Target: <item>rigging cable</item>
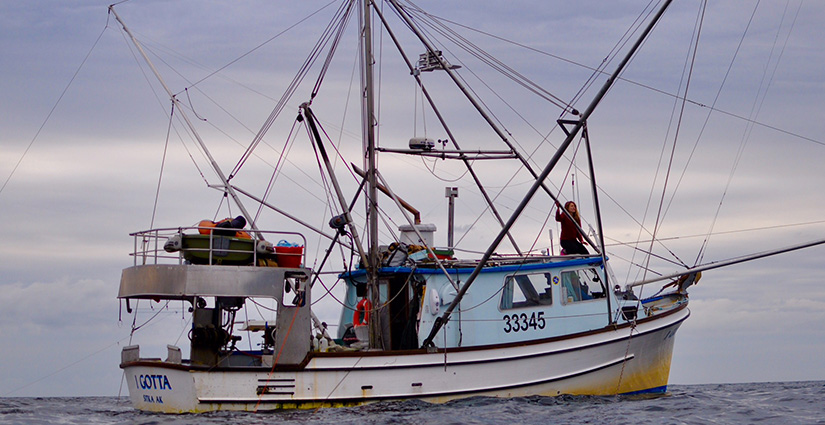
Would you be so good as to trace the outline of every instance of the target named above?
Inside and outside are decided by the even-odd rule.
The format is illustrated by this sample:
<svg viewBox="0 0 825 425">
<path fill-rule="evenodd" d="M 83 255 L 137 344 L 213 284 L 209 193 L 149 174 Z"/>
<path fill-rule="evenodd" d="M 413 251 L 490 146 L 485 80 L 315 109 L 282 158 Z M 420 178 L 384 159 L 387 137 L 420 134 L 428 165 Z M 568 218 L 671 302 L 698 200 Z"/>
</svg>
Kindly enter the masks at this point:
<svg viewBox="0 0 825 425">
<path fill-rule="evenodd" d="M 320 71 L 310 97 L 310 102 L 315 98 L 325 77 L 341 39 L 345 29 L 349 21 L 350 15 L 354 2 L 346 2 L 343 4 L 349 4 L 349 6 L 342 16 L 337 26 L 337 28 L 328 52 Z"/>
<path fill-rule="evenodd" d="M 249 55 L 259 49 L 268 44 L 285 33 L 291 30 L 325 9 L 337 1 L 338 0 L 333 0 L 328 3 L 282 31 L 262 43 L 236 58 L 197 81 L 189 85 L 187 88 L 191 88 L 196 86 L 207 79 L 215 75 Z"/>
<path fill-rule="evenodd" d="M 429 22 L 428 26 L 436 30 L 446 38 L 451 39 L 454 43 L 482 61 L 492 68 L 495 69 L 504 75 L 508 73 L 496 66 L 491 62 L 502 63 L 479 48 L 465 38 L 459 36 L 455 31 L 438 21 L 449 22 L 455 25 L 467 28 L 467 27 L 445 19 L 438 18 L 423 11 L 424 10 L 416 9 L 423 15 L 431 18 L 434 22 Z M 546 141 L 548 136 L 544 134 L 533 126 L 523 115 L 489 85 L 476 74 L 467 67 L 466 63 L 462 62 L 456 57 L 465 68 L 477 78 L 492 93 L 514 113 L 532 129 L 538 134 L 543 137 L 542 141 Z M 540 146 L 539 144 L 528 157 L 529 159 L 533 156 Z M 547 91 L 531 81 L 530 83 L 547 93 Z M 521 148 L 523 148 L 516 139 L 512 140 Z M 501 121 L 493 114 L 499 124 L 503 125 Z M 455 38 L 459 38 L 464 41 L 464 45 Z M 514 135 L 508 131 L 508 136 L 512 137 Z M 452 38 L 448 33 L 456 35 Z M 493 58 L 490 60 L 485 60 L 486 57 Z M 564 105 L 560 105 L 561 109 L 565 109 Z M 552 133 L 556 126 L 549 131 Z M 491 115 L 492 113 L 488 108 L 488 111 Z M 443 30 L 438 29 L 439 25 Z M 491 35 L 482 32 L 482 34 Z M 475 51 L 469 47 L 475 48 Z M 510 41 L 507 42 L 517 44 Z M 460 76 L 456 76 L 460 78 L 464 79 Z M 503 67 L 507 66 L 502 64 Z M 513 72 L 517 74 L 514 70 Z"/>
<path fill-rule="evenodd" d="M 338 157 L 342 162 L 346 164 L 346 161 L 338 146 L 334 143 L 326 130 L 320 122 L 316 118 L 316 125 L 325 138 L 330 144 Z M 393 222 L 383 208 L 379 204 L 378 209 L 380 213 L 379 216 L 387 230 L 382 236 L 389 236 L 395 238 L 393 227 L 389 225 Z M 360 179 L 353 170 L 348 167 L 346 167 L 352 177 L 358 182 Z M 331 197 L 331 192 L 326 185 L 327 188 L 326 193 Z M 356 212 L 350 207 L 349 214 L 353 214 Z M 328 205 L 333 205 L 334 203 L 330 200 L 328 200 Z M 318 153 L 316 151 L 316 158 L 318 157 Z M 310 139 L 312 139 L 310 134 Z"/>
<path fill-rule="evenodd" d="M 139 71 L 140 71 L 161 108 L 164 112 L 164 118 L 166 115 L 166 110 L 163 102 L 155 89 L 155 87 L 147 75 L 141 61 L 138 58 L 134 50 L 132 43 L 128 41 L 124 30 L 121 29 L 121 35 L 124 39 L 125 43 L 137 65 Z M 207 186 L 210 186 L 208 181 L 189 148 L 183 140 L 184 140 L 179 131 L 174 127 L 182 146 L 187 153 L 190 159 L 201 177 Z M 152 53 L 165 64 L 167 63 L 153 51 L 146 46 L 143 47 Z M 196 147 L 202 156 L 206 157 L 204 153 L 197 144 Z M 180 122 L 181 119 L 179 115 L 177 118 Z M 183 128 L 187 128 L 185 124 Z"/>
<path fill-rule="evenodd" d="M 738 44 L 721 84 L 720 85 L 713 102 L 709 109 L 702 127 L 697 137 L 690 154 L 682 170 L 682 172 L 671 195 L 671 197 L 665 210 L 665 214 L 667 214 L 684 177 L 695 153 L 702 136 L 708 124 L 711 115 L 726 83 L 746 35 L 754 18 L 758 5 L 752 11 L 749 21 Z M 700 260 L 703 249 L 701 246 L 695 264 Z M 707 237 L 709 237 L 713 226 L 708 231 Z M 678 99 L 678 95 L 675 97 Z M 715 217 L 713 221 L 715 222 Z"/>
<path fill-rule="evenodd" d="M 773 71 L 770 76 L 760 99 L 761 86 L 765 84 L 765 80 L 768 72 L 769 65 L 774 54 L 780 33 L 781 23 L 785 22 L 788 6 L 787 2 L 780 23 L 780 29 L 777 29 L 777 33 L 772 48 L 765 66 L 760 84 L 760 88 L 756 94 L 749 118 L 755 119 L 761 110 L 762 105 L 766 97 L 786 46 L 794 27 L 800 11 L 802 3 L 800 2 L 792 21 L 787 36 L 775 62 Z M 731 169 L 725 189 L 719 203 L 711 225 L 709 229 L 707 237 L 703 243 L 696 260 L 696 264 L 700 263 L 704 257 L 708 241 L 720 212 L 722 203 L 726 195 L 732 179 L 753 129 L 753 125 L 749 124 L 745 129 L 736 159 Z M 759 6 L 758 2 L 755 7 Z"/>
<path fill-rule="evenodd" d="M 74 73 L 43 121 L 33 137 L 5 180 L 0 188 L 0 195 L 2 193 L 9 182 L 14 175 L 31 148 L 43 130 L 70 87 L 71 87 L 74 81 L 89 58 L 108 27 L 108 22 L 109 18 L 107 15 L 107 22 L 103 29 Z"/>
<path fill-rule="evenodd" d="M 199 87 L 195 87 L 199 93 L 210 101 L 217 107 L 231 118 L 237 123 L 254 135 L 255 131 L 250 129 L 247 125 L 214 99 L 204 92 Z M 232 136 L 215 125 L 212 122 L 206 121 L 210 126 L 243 148 L 245 146 Z M 276 100 L 240 82 L 224 77 L 230 81 L 254 93 L 258 94 L 267 99 L 272 100 Z M 199 67 L 206 69 L 206 67 L 176 52 L 161 45 L 156 48 L 166 50 Z M 209 187 L 209 184 L 187 146 L 184 143 L 183 145 L 201 176 Z M 284 178 L 288 179 L 295 185 L 303 189 L 312 196 L 314 196 L 313 192 L 303 187 L 301 183 L 284 174 Z M 282 153 L 264 141 L 264 143 L 274 150 L 279 156 Z M 168 65 L 158 54 L 150 50 L 159 60 Z M 261 161 L 271 166 L 266 160 L 258 156 Z M 175 72 L 182 78 L 188 81 L 188 79 L 179 73 Z M 301 168 L 296 166 L 299 172 L 306 174 Z M 190 100 L 190 109 L 194 114 L 194 110 L 191 106 Z M 292 163 L 287 159 L 290 164 Z"/>
<path fill-rule="evenodd" d="M 621 37 L 614 45 L 599 65 L 595 68 L 588 67 L 574 62 L 570 62 L 586 68 L 592 70 L 592 74 L 590 76 L 569 102 L 574 105 L 595 82 L 598 75 L 605 74 L 605 70 L 610 63 L 617 57 L 621 48 L 625 46 L 631 41 L 633 36 L 641 29 L 645 21 L 654 13 L 657 8 L 653 4 L 655 0 L 651 0 L 643 9 Z"/>
<path fill-rule="evenodd" d="M 671 151 L 664 177 L 664 181 L 653 231 L 647 230 L 644 226 L 640 226 L 634 248 L 638 248 L 643 232 L 647 231 L 650 235 L 650 246 L 647 250 L 635 249 L 632 253 L 630 263 L 633 264 L 637 253 L 646 253 L 645 266 L 638 269 L 637 274 L 645 275 L 650 269 L 649 265 L 660 223 L 668 211 L 662 211 L 664 200 L 675 155 L 676 144 L 679 136 L 679 129 L 684 112 L 685 101 L 681 100 L 681 108 L 678 116 L 676 111 L 681 99 L 686 99 L 692 68 L 698 48 L 699 35 L 707 2 L 703 2 L 697 12 L 697 16 L 694 22 L 694 29 L 691 36 L 691 41 L 685 58 L 685 62 L 677 91 L 677 95 L 674 101 L 667 130 L 657 162 L 657 166 L 646 204 L 641 223 L 646 223 L 656 189 L 656 183 L 660 174 L 668 143 L 669 135 L 675 118 L 677 122 L 676 129 L 671 147 Z M 668 250 L 673 257 L 679 261 L 683 267 L 688 267 L 676 254 Z M 626 277 L 628 281 L 632 270 L 628 268 Z M 678 96 L 684 88 L 685 96 Z M 673 193 L 678 189 L 678 184 Z"/>
<path fill-rule="evenodd" d="M 174 102 L 172 104 L 166 136 L 161 163 L 153 208 L 149 227 L 150 229 L 154 228 L 154 222 L 156 215 L 160 193 L 161 184 L 165 167 L 165 163 L 168 149 L 170 135 L 175 111 Z M 144 243 L 148 242 L 148 240 L 144 238 Z"/>
<path fill-rule="evenodd" d="M 410 1 L 406 1 L 412 6 L 403 8 L 410 14 L 419 17 L 420 22 L 426 23 L 433 29 L 481 61 L 531 92 L 544 99 L 554 105 L 565 111 L 576 111 L 572 106 L 559 97 L 554 95 L 533 81 L 488 53 L 454 30 L 445 25 L 444 22 L 448 22 L 455 23 L 428 13 L 424 10 Z M 423 19 L 424 16 L 429 19 Z"/>
<path fill-rule="evenodd" d="M 462 37 L 445 25 L 434 19 L 425 19 L 421 16 L 428 17 L 432 16 L 419 9 L 411 10 L 408 8 L 404 8 L 412 20 L 416 20 L 422 32 L 425 29 L 421 24 L 426 24 L 427 26 L 451 41 L 495 70 L 512 79 L 517 82 L 520 81 L 513 77 L 511 73 L 506 72 L 503 67 L 520 76 L 516 71 L 508 67 L 466 39 Z M 507 140 L 508 137 L 514 141 L 520 148 L 524 148 L 513 138 L 513 134 L 504 126 L 504 124 L 486 103 L 482 99 L 461 74 L 455 73 L 454 77 L 461 80 L 464 89 L 475 97 L 467 96 L 471 103 L 475 100 L 475 106 L 483 116 L 486 114 L 492 117 L 507 135 L 506 136 L 495 127 L 492 122 L 488 120 L 488 122 L 508 146 L 512 149 L 514 149 Z M 530 124 L 525 118 L 488 84 L 473 71 L 462 61 L 454 54 L 451 56 L 457 59 L 465 68 L 470 73 L 518 116 L 524 121 Z M 566 106 L 551 102 L 565 111 Z M 428 33 L 428 39 L 431 44 L 433 37 Z M 452 53 L 446 46 L 439 47 Z M 534 87 L 542 88 L 531 81 Z M 396 11 L 397 14 L 401 12 Z"/>
<path fill-rule="evenodd" d="M 530 157 L 532 160 L 532 158 L 537 150 L 539 149 L 537 148 Z M 449 38 L 444 32 L 445 31 L 438 31 L 442 34 L 443 34 Z M 462 44 L 457 41 L 455 41 L 456 44 L 460 45 Z M 470 51 L 469 47 L 468 49 L 467 47 L 466 50 Z M 494 94 L 496 92 L 491 89 L 491 92 L 492 90 Z M 505 101 L 504 103 L 506 104 L 507 102 Z M 545 139 L 546 141 L 546 137 L 545 135 Z M 433 27 L 433 25 L 430 26 Z M 437 27 L 436 30 L 438 30 Z M 488 63 L 489 65 L 489 62 Z M 500 99 L 500 96 L 499 97 Z M 523 117 L 522 118 L 523 120 Z"/>
<path fill-rule="evenodd" d="M 297 120 L 294 120 L 288 135 L 285 140 L 283 149 L 281 151 L 278 160 L 273 168 L 272 174 L 261 199 L 266 201 L 271 191 L 277 177 L 277 176 L 281 175 L 282 167 L 282 162 L 285 158 L 294 140 L 293 135 L 295 131 Z M 260 203 L 254 219 L 255 222 L 257 222 L 263 209 L 264 204 Z"/>
<path fill-rule="evenodd" d="M 430 15 L 440 20 L 466 29 L 516 46 L 573 65 L 598 73 L 605 73 L 598 69 L 542 50 L 483 31 L 434 15 Z M 718 113 L 746 122 L 788 135 L 797 138 L 813 143 L 825 146 L 825 142 L 758 121 L 751 120 L 746 117 L 727 111 L 715 108 L 691 99 L 684 99 L 690 104 L 702 108 L 706 108 Z M 620 76 L 617 79 L 636 86 L 670 97 L 679 98 L 679 96 L 636 81 L 630 80 Z"/>
<path fill-rule="evenodd" d="M 349 17 L 351 8 L 346 6 L 347 1 L 337 10 L 335 15 L 323 32 L 321 37 L 317 42 L 293 79 L 248 147 L 230 174 L 230 176 L 236 174 L 251 155 L 254 150 L 262 140 L 264 136 L 281 112 L 300 84 L 308 73 L 311 67 L 320 55 L 325 46 L 329 43 L 332 35 L 337 27 L 344 26 Z"/>
<path fill-rule="evenodd" d="M 677 119 L 676 127 L 672 142 L 670 155 L 668 161 L 665 173 L 661 196 L 659 200 L 657 212 L 653 232 L 652 239 L 656 239 L 661 224 L 664 219 L 664 205 L 676 150 L 676 146 L 679 139 L 682 122 L 685 111 L 686 101 L 682 100 L 679 106 L 680 107 Z M 695 64 L 704 21 L 704 16 L 707 6 L 707 0 L 703 1 L 698 14 L 697 19 L 698 24 L 692 40 L 692 45 L 688 53 L 690 59 L 686 66 L 686 70 L 683 74 L 683 78 L 685 82 L 683 99 L 686 99 L 690 88 L 691 79 Z M 649 250 L 653 251 L 653 243 L 651 240 Z M 650 256 L 646 260 L 646 267 L 650 262 Z M 646 270 L 642 277 L 646 276 Z"/>
<path fill-rule="evenodd" d="M 465 89 L 472 93 L 472 94 L 476 95 L 476 99 L 478 102 L 482 102 L 475 91 L 470 87 L 467 87 L 465 83 Z M 455 75 L 455 77 L 459 79 L 463 82 L 465 81 L 463 77 L 460 75 Z M 503 138 L 503 139 L 507 144 L 507 140 L 504 135 L 505 134 L 499 133 L 499 136 Z M 491 121 L 488 120 L 488 123 L 492 126 L 494 130 L 498 130 L 496 128 Z M 488 113 L 492 115 L 492 113 L 488 107 L 487 109 L 485 104 L 485 109 Z M 404 18 L 400 16 L 400 11 L 399 10 L 395 10 L 396 14 L 399 15 L 399 17 L 403 19 Z M 480 105 L 475 106 L 478 108 L 480 112 L 482 112 L 482 116 L 485 114 L 481 111 Z M 488 205 L 485 209 L 484 211 L 487 211 L 488 209 L 492 209 L 490 205 Z M 496 121 L 500 124 L 502 123 L 501 122 L 496 116 Z M 476 222 L 482 218 L 480 216 L 476 218 Z M 473 98 L 470 96 L 467 97 L 472 101 Z M 411 29 L 409 24 L 408 22 L 407 27 Z M 498 195 L 493 199 L 493 200 L 499 197 L 498 196 Z M 410 19 L 413 19 L 413 16 L 410 16 Z M 509 133 L 508 131 L 508 135 L 512 135 Z M 407 11 L 406 7 L 404 10 Z M 459 239 L 460 243 L 461 239 Z M 433 172 L 432 169 L 431 172 Z M 408 15 L 409 17 L 409 12 Z M 501 194 L 500 192 L 499 195 Z"/>
</svg>

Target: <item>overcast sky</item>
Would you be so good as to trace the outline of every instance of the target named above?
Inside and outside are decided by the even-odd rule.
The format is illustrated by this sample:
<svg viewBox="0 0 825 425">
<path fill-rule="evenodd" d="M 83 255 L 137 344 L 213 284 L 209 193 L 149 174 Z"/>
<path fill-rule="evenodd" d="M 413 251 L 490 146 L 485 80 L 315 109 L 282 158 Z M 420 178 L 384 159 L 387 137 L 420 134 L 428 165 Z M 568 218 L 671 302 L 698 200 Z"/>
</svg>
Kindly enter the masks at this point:
<svg viewBox="0 0 825 425">
<path fill-rule="evenodd" d="M 0 183 L 0 219 L 4 224 L 0 257 L 0 396 L 116 395 L 127 390 L 121 387 L 120 349 L 131 342 L 141 344 L 143 355 L 163 357 L 167 342 L 186 346 L 186 320 L 180 304 L 142 306 L 136 325 L 160 314 L 130 340 L 131 319 L 116 299 L 121 269 L 132 265 L 130 231 L 191 225 L 202 219 L 236 215 L 206 183 L 218 183 L 200 152 L 177 124 L 166 145 L 169 101 L 107 11 L 108 1 L 61 1 L 0 2 Z M 825 238 L 825 169 L 825 48 L 825 2 L 813 1 L 715 1 L 707 8 L 692 69 L 689 47 L 701 1 L 676 2 L 589 121 L 608 248 L 617 279 L 624 284 L 642 276 L 631 264 L 647 260 L 622 244 L 650 238 L 638 230 L 640 221 L 664 241 L 653 252 L 685 264 L 706 263 Z M 284 2 L 224 2 L 135 0 L 118 6 L 116 10 L 145 45 L 174 92 L 178 93 L 225 172 L 231 170 L 286 88 L 336 7 L 324 1 Z M 825 379 L 825 291 L 822 277 L 824 248 L 819 247 L 705 273 L 690 293 L 691 316 L 677 334 L 670 384 L 687 384 Z M 560 99 L 572 100 L 638 16 L 647 2 L 562 1 L 422 1 L 418 4 L 433 14 L 477 30 L 453 28 Z M 381 155 L 381 170 L 396 192 L 421 210 L 425 221 L 438 225 L 436 244 L 445 244 L 446 210 L 443 186 L 459 186 L 457 221 L 459 248 L 480 252 L 496 233 L 496 223 L 484 210 L 478 192 L 459 164 Z M 453 44 L 443 46 L 451 62 L 464 66 L 459 72 L 474 87 L 521 150 L 534 153 L 533 161 L 540 169 L 563 137 L 553 126 L 561 111 L 482 67 Z M 312 108 L 346 159 L 360 165 L 360 129 L 352 22 Z M 403 149 L 411 136 L 446 138 L 431 112 L 423 113 L 412 81 L 396 82 L 393 76 L 409 77 L 384 35 L 379 53 L 396 62 L 381 67 L 381 145 Z M 329 213 L 312 151 L 301 133 L 268 200 L 324 229 Z M 258 150 L 233 181 L 253 193 L 263 193 L 301 102 L 307 101 L 318 74 L 316 66 L 292 98 Z M 447 109 L 467 106 L 459 94 L 449 94 L 443 73 L 423 75 L 455 124 L 461 147 L 505 148 L 477 117 Z M 526 173 L 514 174 L 515 164 L 475 162 L 506 217 L 530 183 Z M 582 146 L 574 159 L 570 153 L 549 178 L 565 199 L 578 199 L 586 223 L 596 226 L 587 172 L 578 171 L 571 185 L 570 160 L 581 170 L 587 168 Z M 549 248 L 548 229 L 558 236 L 554 221 L 545 226 L 551 202 L 537 198 L 514 231 L 521 247 Z M 260 227 L 302 230 L 271 211 L 262 213 Z M 326 240 L 305 231 L 310 262 L 326 247 Z M 323 320 L 337 321 L 336 302 L 326 297 L 316 308 Z M 678 271 L 678 265 L 652 260 L 657 273 Z M 573 106 L 583 110 L 596 91 L 591 86 Z M 315 18 L 254 49 L 321 8 Z M 677 100 L 687 81 L 685 68 L 691 70 L 686 105 Z M 496 96 L 512 95 L 527 98 L 506 105 Z M 343 173 L 348 197 L 355 188 L 352 178 Z M 156 193 L 165 148 L 167 152 L 155 210 Z M 412 48 L 405 53 L 414 59 L 424 49 Z M 391 212 L 395 225 L 402 222 L 399 213 Z M 662 197 L 666 212 L 657 214 Z"/>
</svg>

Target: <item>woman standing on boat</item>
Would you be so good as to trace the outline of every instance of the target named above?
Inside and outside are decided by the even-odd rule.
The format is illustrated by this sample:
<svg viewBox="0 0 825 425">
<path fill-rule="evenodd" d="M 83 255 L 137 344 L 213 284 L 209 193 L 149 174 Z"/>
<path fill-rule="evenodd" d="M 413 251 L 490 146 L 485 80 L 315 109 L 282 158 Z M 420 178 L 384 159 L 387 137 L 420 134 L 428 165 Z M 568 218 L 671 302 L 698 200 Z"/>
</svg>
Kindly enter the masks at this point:
<svg viewBox="0 0 825 425">
<path fill-rule="evenodd" d="M 575 254 L 589 255 L 588 250 L 584 247 L 585 242 L 583 237 L 579 231 L 581 224 L 579 213 L 576 205 L 572 200 L 565 203 L 564 208 L 569 214 L 569 216 L 561 211 L 561 205 L 557 202 L 558 209 L 556 213 L 556 221 L 561 222 L 561 228 L 560 243 L 564 254 L 568 255 Z M 569 218 L 573 217 L 575 223 Z"/>
</svg>

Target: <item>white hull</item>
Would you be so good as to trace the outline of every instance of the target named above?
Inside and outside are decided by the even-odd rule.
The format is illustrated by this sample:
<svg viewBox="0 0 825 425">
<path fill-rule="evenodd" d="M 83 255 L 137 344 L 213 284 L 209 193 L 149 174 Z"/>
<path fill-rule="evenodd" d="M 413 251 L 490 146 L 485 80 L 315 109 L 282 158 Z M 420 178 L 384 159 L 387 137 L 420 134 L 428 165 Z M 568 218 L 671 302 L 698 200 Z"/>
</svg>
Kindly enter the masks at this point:
<svg viewBox="0 0 825 425">
<path fill-rule="evenodd" d="M 328 406 L 354 405 L 383 400 L 416 398 L 432 402 L 442 402 L 472 396 L 507 397 L 537 395 L 555 396 L 562 394 L 599 395 L 665 391 L 669 373 L 675 332 L 690 313 L 686 306 L 664 315 L 640 321 L 632 332 L 629 326 L 544 342 L 480 349 L 452 350 L 429 353 L 416 352 L 386 353 L 315 354 L 302 370 L 272 372 L 268 367 L 201 370 L 184 365 L 153 361 L 137 361 L 123 364 L 132 401 L 137 409 L 170 413 L 227 410 L 250 411 Z"/>
</svg>

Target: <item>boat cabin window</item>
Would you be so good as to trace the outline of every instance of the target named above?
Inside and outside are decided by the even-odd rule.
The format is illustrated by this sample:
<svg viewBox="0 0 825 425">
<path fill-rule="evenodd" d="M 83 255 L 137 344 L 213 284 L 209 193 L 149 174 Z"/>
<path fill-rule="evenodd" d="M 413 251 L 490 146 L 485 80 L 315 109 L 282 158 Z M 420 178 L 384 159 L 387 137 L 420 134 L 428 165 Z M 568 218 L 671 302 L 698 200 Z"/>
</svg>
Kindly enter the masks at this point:
<svg viewBox="0 0 825 425">
<path fill-rule="evenodd" d="M 604 293 L 601 286 L 601 280 L 596 270 L 591 268 L 567 271 L 561 272 L 561 294 L 563 303 L 568 304 L 578 302 L 591 300 L 604 297 Z"/>
<path fill-rule="evenodd" d="M 500 306 L 502 310 L 552 304 L 552 298 L 551 293 L 552 289 L 550 272 L 541 274 L 532 274 L 509 276 L 505 279 Z"/>
</svg>

